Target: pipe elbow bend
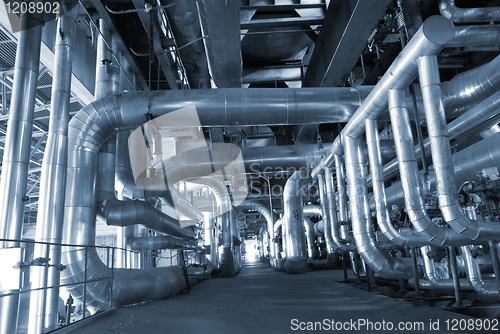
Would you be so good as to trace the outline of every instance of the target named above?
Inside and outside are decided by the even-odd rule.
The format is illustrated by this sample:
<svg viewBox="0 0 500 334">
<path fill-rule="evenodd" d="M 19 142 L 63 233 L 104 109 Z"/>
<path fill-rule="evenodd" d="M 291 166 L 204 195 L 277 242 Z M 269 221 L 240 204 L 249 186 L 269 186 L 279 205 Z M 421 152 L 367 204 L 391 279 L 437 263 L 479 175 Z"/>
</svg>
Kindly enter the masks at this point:
<svg viewBox="0 0 500 334">
<path fill-rule="evenodd" d="M 288 273 L 293 274 L 298 274 L 302 273 L 306 270 L 307 264 L 307 257 L 305 256 L 294 256 L 292 257 L 287 257 L 285 260 L 284 264 L 284 268 Z"/>
</svg>

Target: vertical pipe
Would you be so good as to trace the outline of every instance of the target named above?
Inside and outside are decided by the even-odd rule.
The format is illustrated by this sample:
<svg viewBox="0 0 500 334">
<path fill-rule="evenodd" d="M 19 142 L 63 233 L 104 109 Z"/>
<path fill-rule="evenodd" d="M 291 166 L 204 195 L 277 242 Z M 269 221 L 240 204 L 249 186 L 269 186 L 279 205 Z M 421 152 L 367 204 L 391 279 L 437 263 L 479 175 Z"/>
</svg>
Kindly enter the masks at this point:
<svg viewBox="0 0 500 334">
<path fill-rule="evenodd" d="M 26 193 L 27 180 L 31 142 L 36 90 L 38 77 L 42 26 L 40 19 L 31 15 L 22 16 L 22 30 L 18 41 L 14 74 L 10 112 L 9 116 L 0 184 L 0 238 L 21 239 L 25 203 L 23 199 Z M 0 334 L 11 334 L 16 332 L 18 315 L 19 295 L 13 295 L 1 299 Z M 15 242 L 5 243 L 0 241 L 0 248 L 7 247 L 20 247 L 19 243 Z"/>
<path fill-rule="evenodd" d="M 76 29 L 76 8 L 65 15 L 58 18 L 57 23 L 55 49 L 55 68 L 53 76 L 50 118 L 48 136 L 42 166 L 35 241 L 42 242 L 61 243 L 63 223 L 67 160 L 67 142 L 71 89 L 71 80 L 74 38 Z M 59 288 L 45 290 L 31 291 L 28 334 L 42 333 L 46 330 L 53 330 L 57 328 L 58 320 Z M 51 268 L 36 266 L 32 268 L 32 289 L 44 288 L 44 281 L 49 286 L 59 286 L 60 272 L 57 267 L 61 260 L 61 251 L 60 246 L 51 246 L 49 255 Z M 45 257 L 47 245 L 35 244 L 34 258 Z"/>
<path fill-rule="evenodd" d="M 497 291 L 500 291 L 500 261 L 498 253 L 496 246 L 499 243 L 494 241 L 489 241 L 490 257 L 491 255 L 492 260 L 493 268 L 495 276 L 495 280 L 497 285 Z M 500 302 L 500 294 L 499 293 L 497 297 Z"/>
<path fill-rule="evenodd" d="M 298 170 L 287 181 L 284 190 L 283 198 L 284 210 L 284 216 L 282 229 L 286 255 L 286 259 L 284 264 L 285 270 L 289 273 L 301 273 L 305 271 L 307 264 L 307 256 L 304 230 L 303 223 L 303 212 L 301 191 L 307 181 L 307 173 L 303 170 Z"/>
<path fill-rule="evenodd" d="M 454 289 L 455 293 L 456 305 L 458 307 L 462 307 L 463 305 L 461 293 L 460 280 L 459 281 L 458 267 L 456 257 L 456 249 L 453 245 L 449 247 L 450 257 L 450 263 L 453 277 Z"/>
<path fill-rule="evenodd" d="M 411 254 L 413 262 L 414 277 L 415 283 L 415 290 L 416 298 L 420 298 L 420 286 L 418 273 L 417 258 L 416 251 L 415 247 L 412 247 L 411 250 Z"/>
<path fill-rule="evenodd" d="M 326 243 L 327 255 L 328 259 L 329 259 L 335 256 L 335 251 L 337 247 L 334 242 L 332 236 L 332 222 L 330 213 L 330 207 L 331 203 L 329 203 L 327 193 L 327 188 L 325 182 L 325 173 L 329 172 L 328 168 L 326 168 L 323 174 L 318 174 L 318 183 L 320 199 L 320 205 L 323 219 L 324 223 L 324 235 Z"/>
</svg>

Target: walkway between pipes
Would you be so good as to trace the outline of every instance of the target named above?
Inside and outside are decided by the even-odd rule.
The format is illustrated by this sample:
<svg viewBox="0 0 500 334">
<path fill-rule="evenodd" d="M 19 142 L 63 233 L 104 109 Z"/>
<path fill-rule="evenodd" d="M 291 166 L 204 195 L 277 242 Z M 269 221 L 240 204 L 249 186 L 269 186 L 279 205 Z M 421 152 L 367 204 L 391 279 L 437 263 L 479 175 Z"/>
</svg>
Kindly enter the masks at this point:
<svg viewBox="0 0 500 334">
<path fill-rule="evenodd" d="M 446 333 L 446 319 L 463 319 L 461 315 L 423 306 L 414 306 L 408 302 L 394 299 L 359 289 L 340 282 L 343 278 L 342 270 L 316 271 L 309 271 L 303 274 L 295 275 L 275 271 L 267 265 L 247 262 L 243 270 L 235 278 L 217 278 L 201 282 L 193 286 L 189 294 L 182 294 L 166 299 L 118 309 L 116 313 L 111 314 L 93 322 L 83 328 L 70 332 L 76 334 L 101 333 L 117 333 L 121 334 L 142 333 L 153 334 L 162 333 L 201 333 L 205 334 L 236 333 L 292 333 L 294 327 L 292 319 L 305 322 L 313 322 L 331 319 L 340 322 L 361 319 L 366 319 L 372 322 L 390 321 L 394 323 L 423 321 L 426 329 L 417 333 Z M 441 330 L 429 331 L 429 319 L 436 321 L 440 319 Z M 374 331 L 359 330 L 351 332 L 366 333 Z M 394 331 L 390 333 L 407 333 L 408 331 Z"/>
</svg>

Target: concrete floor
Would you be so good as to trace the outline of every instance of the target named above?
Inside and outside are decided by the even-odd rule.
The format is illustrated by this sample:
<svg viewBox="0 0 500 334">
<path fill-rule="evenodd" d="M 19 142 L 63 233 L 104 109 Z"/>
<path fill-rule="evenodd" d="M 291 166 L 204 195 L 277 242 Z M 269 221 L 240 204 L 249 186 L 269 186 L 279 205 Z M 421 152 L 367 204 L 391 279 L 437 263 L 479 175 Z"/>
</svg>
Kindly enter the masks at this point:
<svg viewBox="0 0 500 334">
<path fill-rule="evenodd" d="M 365 319 L 377 326 L 376 322 L 392 322 L 394 328 L 390 333 L 407 333 L 407 330 L 399 331 L 396 326 L 401 322 L 423 322 L 423 329 L 417 333 L 447 333 L 445 320 L 465 318 L 457 314 L 422 306 L 414 306 L 410 303 L 365 291 L 339 282 L 343 277 L 342 271 L 317 271 L 294 275 L 275 271 L 264 264 L 247 264 L 238 276 L 233 278 L 219 278 L 201 282 L 193 286 L 190 294 L 178 295 L 165 300 L 153 301 L 139 305 L 121 308 L 116 312 L 93 322 L 83 328 L 70 332 L 75 334 L 102 333 L 124 334 L 137 333 L 155 334 L 160 333 L 283 333 L 296 332 L 302 321 L 302 327 L 307 328 L 307 322 L 321 322 L 325 319 L 332 319 L 336 322 L 356 322 L 360 319 Z M 348 331 L 343 330 L 335 332 L 386 333 L 383 329 L 377 331 L 358 326 Z M 435 322 L 439 320 L 439 329 L 430 330 L 429 320 Z M 472 330 L 466 333 L 480 333 Z M 329 330 L 327 326 L 322 331 Z M 298 320 L 292 323 L 292 319 Z"/>
</svg>

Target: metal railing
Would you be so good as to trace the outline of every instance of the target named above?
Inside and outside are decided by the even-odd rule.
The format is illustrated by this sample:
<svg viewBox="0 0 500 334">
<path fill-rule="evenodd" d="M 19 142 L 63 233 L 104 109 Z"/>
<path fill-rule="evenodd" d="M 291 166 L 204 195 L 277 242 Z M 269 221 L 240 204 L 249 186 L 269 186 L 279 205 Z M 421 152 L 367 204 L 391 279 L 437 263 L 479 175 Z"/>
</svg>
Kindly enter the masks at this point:
<svg viewBox="0 0 500 334">
<path fill-rule="evenodd" d="M 47 242 L 40 242 L 28 239 L 12 240 L 14 239 L 0 239 L 0 242 L 9 242 L 6 244 L 19 245 L 19 247 L 4 248 L 0 249 L 0 272 L 2 273 L 0 277 L 0 305 L 6 297 L 19 295 L 19 304 L 18 313 L 19 323 L 17 333 L 23 333 L 28 325 L 28 320 L 27 311 L 30 307 L 22 307 L 21 302 L 25 303 L 30 300 L 27 298 L 21 299 L 22 294 L 27 295 L 34 291 L 39 291 L 44 290 L 46 297 L 48 289 L 68 288 L 72 286 L 83 285 L 83 300 L 79 301 L 81 304 L 82 315 L 76 314 L 72 311 L 72 305 L 73 298 L 69 292 L 59 291 L 59 299 L 66 300 L 61 295 L 67 296 L 66 315 L 59 314 L 58 321 L 58 328 L 71 324 L 71 318 L 75 321 L 87 318 L 87 284 L 104 280 L 109 280 L 109 309 L 113 308 L 113 284 L 116 254 L 117 251 L 124 252 L 137 253 L 131 250 L 112 246 L 78 245 Z M 55 267 L 59 270 L 63 271 L 66 267 L 64 263 L 58 264 L 50 260 L 49 255 L 53 247 L 61 247 L 61 254 L 66 249 L 71 252 L 78 251 L 85 251 L 85 272 L 83 281 L 48 286 L 46 278 L 44 286 L 39 288 L 31 288 L 30 279 L 30 268 L 36 266 L 44 267 L 46 277 L 50 267 Z M 93 279 L 88 279 L 87 271 L 88 267 L 88 256 L 90 248 L 105 250 L 99 252 L 101 259 L 110 269 L 110 275 Z M 33 258 L 33 247 L 38 244 L 45 246 L 45 257 L 41 258 Z M 14 255 L 7 258 L 1 252 L 10 249 Z M 43 301 L 43 313 L 45 313 L 47 300 Z M 73 309 L 77 310 L 76 305 Z"/>
</svg>

